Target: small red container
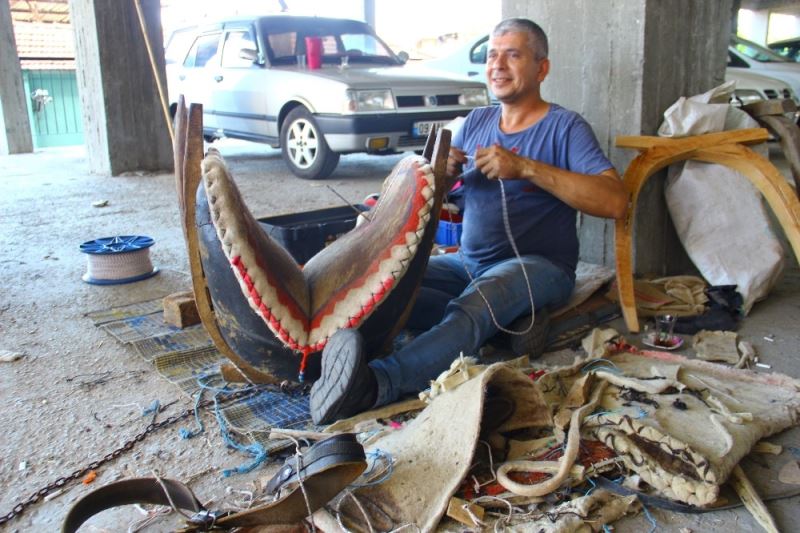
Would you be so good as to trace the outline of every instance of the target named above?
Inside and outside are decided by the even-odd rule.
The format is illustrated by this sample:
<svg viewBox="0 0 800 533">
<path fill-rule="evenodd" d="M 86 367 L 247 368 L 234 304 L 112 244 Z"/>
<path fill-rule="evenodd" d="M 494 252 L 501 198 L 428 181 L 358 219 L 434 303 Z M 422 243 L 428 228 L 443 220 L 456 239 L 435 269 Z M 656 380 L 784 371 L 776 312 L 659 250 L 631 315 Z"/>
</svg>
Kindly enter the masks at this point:
<svg viewBox="0 0 800 533">
<path fill-rule="evenodd" d="M 306 37 L 305 39 L 307 60 L 307 65 L 309 69 L 318 69 L 321 67 L 322 51 L 322 41 L 320 37 Z"/>
</svg>

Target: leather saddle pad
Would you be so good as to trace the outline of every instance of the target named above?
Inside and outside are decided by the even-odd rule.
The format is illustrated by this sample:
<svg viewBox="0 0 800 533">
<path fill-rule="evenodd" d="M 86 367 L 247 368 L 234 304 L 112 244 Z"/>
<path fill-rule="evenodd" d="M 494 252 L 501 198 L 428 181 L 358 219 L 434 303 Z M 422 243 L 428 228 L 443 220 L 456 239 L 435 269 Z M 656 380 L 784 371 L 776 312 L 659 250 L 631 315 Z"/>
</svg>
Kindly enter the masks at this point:
<svg viewBox="0 0 800 533">
<path fill-rule="evenodd" d="M 215 241 L 229 267 L 228 272 L 215 275 L 215 269 L 204 261 L 210 292 L 229 338 L 247 322 L 247 317 L 225 315 L 224 309 L 236 307 L 218 305 L 217 299 L 233 297 L 214 290 L 215 278 L 233 272 L 241 294 L 234 297 L 244 298 L 249 308 L 281 343 L 290 349 L 305 355 L 321 350 L 331 335 L 340 328 L 359 328 L 374 322 L 364 338 L 384 342 L 385 338 L 407 314 L 429 255 L 438 218 L 431 216 L 444 191 L 437 191 L 432 166 L 421 156 L 409 156 L 399 162 L 385 181 L 377 204 L 357 226 L 312 257 L 304 266 L 300 266 L 282 246 L 271 239 L 248 209 L 224 161 L 217 151 L 212 149 L 202 162 L 202 184 L 198 191 L 198 207 L 206 207 L 215 235 L 205 234 L 205 249 L 213 248 Z M 203 224 L 198 213 L 198 227 Z"/>
</svg>

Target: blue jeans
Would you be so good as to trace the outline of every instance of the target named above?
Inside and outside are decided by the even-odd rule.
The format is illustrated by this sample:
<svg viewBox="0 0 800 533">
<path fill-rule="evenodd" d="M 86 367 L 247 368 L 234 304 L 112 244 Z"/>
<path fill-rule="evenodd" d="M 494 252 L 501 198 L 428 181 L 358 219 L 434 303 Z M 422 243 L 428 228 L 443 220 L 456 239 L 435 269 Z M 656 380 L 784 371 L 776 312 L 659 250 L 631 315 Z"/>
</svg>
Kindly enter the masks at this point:
<svg viewBox="0 0 800 533">
<path fill-rule="evenodd" d="M 427 330 L 399 350 L 384 358 L 373 360 L 369 364 L 377 379 L 378 391 L 376 406 L 387 404 L 405 395 L 423 390 L 462 353 L 466 356 L 477 355 L 478 349 L 499 330 L 494 321 L 505 327 L 515 319 L 531 311 L 530 298 L 519 260 L 513 257 L 472 273 L 476 281 L 471 284 L 460 255 L 454 253 L 431 257 L 408 324 L 410 328 Z M 540 256 L 529 255 L 521 257 L 531 284 L 535 308 L 560 306 L 567 302 L 574 287 L 574 277 L 563 268 Z M 476 286 L 486 298 L 494 315 L 494 320 Z"/>
</svg>

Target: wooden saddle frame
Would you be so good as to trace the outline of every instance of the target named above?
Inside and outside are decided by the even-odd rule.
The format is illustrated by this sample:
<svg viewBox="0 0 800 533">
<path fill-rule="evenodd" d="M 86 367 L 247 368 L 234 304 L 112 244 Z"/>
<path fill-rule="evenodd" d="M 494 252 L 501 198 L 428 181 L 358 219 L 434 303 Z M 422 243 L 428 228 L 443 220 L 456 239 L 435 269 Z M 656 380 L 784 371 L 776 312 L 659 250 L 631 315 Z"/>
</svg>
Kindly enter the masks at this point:
<svg viewBox="0 0 800 533">
<path fill-rule="evenodd" d="M 278 383 L 282 380 L 253 366 L 235 352 L 223 335 L 215 312 L 202 262 L 196 218 L 197 209 L 196 192 L 202 179 L 201 164 L 204 157 L 202 105 L 196 104 L 187 105 L 182 96 L 178 102 L 175 119 L 174 163 L 177 193 L 181 215 L 181 222 L 187 247 L 193 292 L 201 321 L 216 348 L 227 358 L 230 364 L 222 366 L 222 375 L 229 381 L 248 381 L 256 383 Z M 444 187 L 449 147 L 449 131 L 434 129 L 429 133 L 423 155 L 431 164 L 437 186 Z M 392 334 L 396 334 L 405 322 L 410 311 L 410 306 L 392 328 Z"/>
</svg>

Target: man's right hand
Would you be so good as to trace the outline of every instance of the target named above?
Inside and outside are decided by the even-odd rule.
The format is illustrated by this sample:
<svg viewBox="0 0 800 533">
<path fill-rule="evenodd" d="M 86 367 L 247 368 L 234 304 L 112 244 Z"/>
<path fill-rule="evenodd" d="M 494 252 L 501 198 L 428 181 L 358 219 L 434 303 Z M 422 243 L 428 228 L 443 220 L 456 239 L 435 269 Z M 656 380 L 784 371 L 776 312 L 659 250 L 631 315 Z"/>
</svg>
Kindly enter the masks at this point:
<svg viewBox="0 0 800 533">
<path fill-rule="evenodd" d="M 465 152 L 455 147 L 451 146 L 449 151 L 446 175 L 451 180 L 461 174 L 463 170 L 463 164 L 468 160 Z"/>
</svg>

